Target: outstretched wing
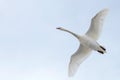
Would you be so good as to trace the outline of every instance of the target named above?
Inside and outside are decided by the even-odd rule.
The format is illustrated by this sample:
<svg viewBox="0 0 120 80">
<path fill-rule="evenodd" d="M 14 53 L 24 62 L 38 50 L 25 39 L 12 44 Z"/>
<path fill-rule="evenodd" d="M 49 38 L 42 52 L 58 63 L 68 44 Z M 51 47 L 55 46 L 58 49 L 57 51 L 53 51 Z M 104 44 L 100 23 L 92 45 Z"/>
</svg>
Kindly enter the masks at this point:
<svg viewBox="0 0 120 80">
<path fill-rule="evenodd" d="M 88 36 L 94 39 L 95 40 L 97 40 L 100 34 L 103 24 L 104 19 L 108 12 L 108 9 L 105 9 L 96 14 L 96 16 L 92 18 L 90 27 L 86 34 Z"/>
<path fill-rule="evenodd" d="M 79 66 L 90 54 L 91 49 L 86 47 L 81 44 L 79 48 L 75 53 L 75 54 L 72 55 L 71 58 L 69 65 L 69 72 L 68 70 L 69 77 L 74 76 L 74 75 L 76 72 Z"/>
</svg>

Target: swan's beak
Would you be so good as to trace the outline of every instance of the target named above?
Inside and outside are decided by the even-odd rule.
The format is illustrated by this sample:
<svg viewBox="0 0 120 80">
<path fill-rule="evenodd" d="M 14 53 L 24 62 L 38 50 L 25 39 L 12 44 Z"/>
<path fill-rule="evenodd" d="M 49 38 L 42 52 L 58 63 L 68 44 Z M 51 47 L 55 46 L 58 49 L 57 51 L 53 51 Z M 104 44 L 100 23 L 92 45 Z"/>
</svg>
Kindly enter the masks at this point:
<svg viewBox="0 0 120 80">
<path fill-rule="evenodd" d="M 61 27 L 60 27 L 55 28 L 63 31 L 64 31 L 67 30 L 65 29 Z"/>
<path fill-rule="evenodd" d="M 55 28 L 58 29 L 60 29 L 60 27 Z"/>
<path fill-rule="evenodd" d="M 65 30 L 61 27 L 57 27 L 56 29 L 63 30 Z"/>
<path fill-rule="evenodd" d="M 61 27 L 57 27 L 56 29 L 61 29 Z"/>
</svg>

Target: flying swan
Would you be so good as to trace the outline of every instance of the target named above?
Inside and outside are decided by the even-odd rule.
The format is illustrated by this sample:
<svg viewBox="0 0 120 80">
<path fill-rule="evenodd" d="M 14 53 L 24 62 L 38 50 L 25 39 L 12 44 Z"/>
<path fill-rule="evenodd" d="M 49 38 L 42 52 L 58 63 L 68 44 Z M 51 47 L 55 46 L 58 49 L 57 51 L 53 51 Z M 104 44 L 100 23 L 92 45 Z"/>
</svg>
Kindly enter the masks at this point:
<svg viewBox="0 0 120 80">
<path fill-rule="evenodd" d="M 105 9 L 103 10 L 98 13 L 92 18 L 91 23 L 89 30 L 84 34 L 86 35 L 79 35 L 72 32 L 68 30 L 61 27 L 58 27 L 57 29 L 68 32 L 69 33 L 76 37 L 79 41 L 80 43 L 80 45 L 77 51 L 72 55 L 70 60 L 68 73 L 69 77 L 71 77 L 75 75 L 76 71 L 77 71 L 80 64 L 92 53 L 89 53 L 93 50 L 94 50 L 102 54 L 106 53 L 106 49 L 98 43 L 95 41 L 97 41 L 101 31 L 103 24 L 104 19 L 108 12 L 108 9 Z"/>
</svg>

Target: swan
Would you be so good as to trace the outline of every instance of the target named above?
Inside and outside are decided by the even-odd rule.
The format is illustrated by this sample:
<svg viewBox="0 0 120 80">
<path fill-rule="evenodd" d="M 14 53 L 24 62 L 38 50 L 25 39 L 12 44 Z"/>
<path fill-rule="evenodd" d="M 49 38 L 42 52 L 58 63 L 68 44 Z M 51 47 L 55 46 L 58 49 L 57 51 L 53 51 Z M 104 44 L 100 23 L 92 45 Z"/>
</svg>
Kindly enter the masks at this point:
<svg viewBox="0 0 120 80">
<path fill-rule="evenodd" d="M 75 34 L 75 33 L 68 30 L 64 28 L 60 27 L 56 28 L 57 29 L 67 32 L 71 34 L 77 38 L 80 43 L 80 45 L 77 51 L 72 55 L 70 60 L 68 72 L 68 76 L 70 77 L 74 76 L 78 69 L 80 64 L 90 55 L 92 50 L 96 51 L 102 54 L 106 53 L 106 49 L 101 45 L 97 42 L 98 38 L 100 35 L 100 34 L 103 24 L 104 19 L 108 12 L 108 9 L 104 9 L 99 12 L 92 18 L 90 27 L 87 32 L 83 35 L 81 35 Z"/>
</svg>

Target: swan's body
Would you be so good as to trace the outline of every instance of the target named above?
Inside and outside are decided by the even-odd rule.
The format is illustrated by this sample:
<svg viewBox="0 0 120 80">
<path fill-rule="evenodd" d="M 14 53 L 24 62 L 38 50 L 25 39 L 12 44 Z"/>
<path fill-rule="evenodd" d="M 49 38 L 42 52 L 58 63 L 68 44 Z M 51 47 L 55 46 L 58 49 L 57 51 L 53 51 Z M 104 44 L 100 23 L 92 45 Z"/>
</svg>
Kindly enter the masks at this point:
<svg viewBox="0 0 120 80">
<path fill-rule="evenodd" d="M 85 35 L 81 36 L 82 38 L 78 40 L 82 43 L 83 46 L 87 47 L 96 51 L 101 51 L 101 53 L 105 53 L 105 51 L 102 47 L 101 49 L 102 45 L 101 47 L 96 41 L 89 37 Z"/>
<path fill-rule="evenodd" d="M 71 57 L 71 59 L 69 65 L 69 76 L 73 76 L 76 72 L 80 64 L 92 53 L 89 53 L 93 50 L 98 51 L 100 53 L 104 54 L 106 51 L 107 50 L 95 41 L 99 39 L 98 38 L 100 34 L 102 28 L 103 22 L 104 19 L 108 11 L 109 10 L 105 9 L 101 11 L 97 14 L 96 15 L 96 16 L 92 18 L 92 20 L 91 25 L 89 29 L 86 33 L 86 34 L 82 36 L 74 33 L 61 27 L 57 28 L 58 29 L 63 30 L 61 31 L 65 31 L 73 35 L 79 40 L 80 44 L 79 48 Z"/>
</svg>

